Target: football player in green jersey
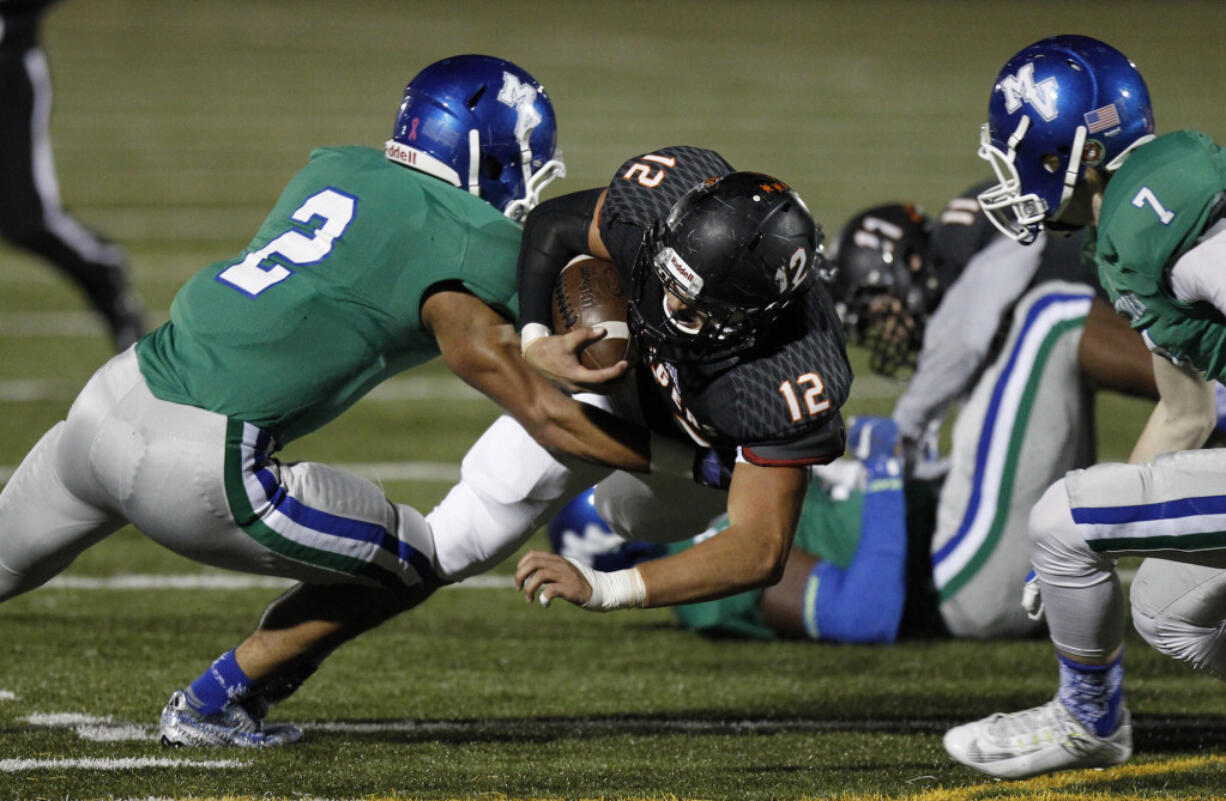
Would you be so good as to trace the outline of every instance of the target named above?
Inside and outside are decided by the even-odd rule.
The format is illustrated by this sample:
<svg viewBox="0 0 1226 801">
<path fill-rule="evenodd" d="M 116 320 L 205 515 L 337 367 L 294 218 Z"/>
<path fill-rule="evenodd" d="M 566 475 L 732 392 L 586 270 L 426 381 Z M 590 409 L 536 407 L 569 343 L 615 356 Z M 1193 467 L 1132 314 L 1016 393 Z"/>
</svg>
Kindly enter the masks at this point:
<svg viewBox="0 0 1226 801">
<path fill-rule="evenodd" d="M 1126 464 L 1105 464 L 1069 473 L 1042 496 L 1030 517 L 1031 555 L 1058 660 L 1060 689 L 1049 703 L 1017 713 L 996 715 L 952 729 L 945 736 L 945 748 L 958 761 L 999 778 L 1019 778 L 1067 768 L 1102 767 L 1126 762 L 1132 751 L 1131 721 L 1122 696 L 1124 597 L 1114 566 L 1119 555 L 1146 556 L 1131 589 L 1132 618 L 1138 631 L 1154 648 L 1226 680 L 1226 532 L 1226 450 L 1199 450 L 1216 422 L 1212 380 L 1226 375 L 1226 153 L 1203 133 L 1185 130 L 1156 137 L 1148 90 L 1136 66 L 1115 48 L 1086 36 L 1057 36 L 1026 47 L 1004 65 L 993 90 L 979 154 L 993 166 L 1000 183 L 980 195 L 980 203 L 1003 232 L 1020 242 L 1030 242 L 1043 227 L 1051 233 L 1089 227 L 1087 254 L 1116 309 L 1148 341 L 1160 399 Z"/>
<path fill-rule="evenodd" d="M 216 567 L 287 577 L 302 582 L 267 609 L 258 631 L 170 700 L 163 714 L 161 732 L 167 744 L 273 745 L 298 739 L 296 726 L 265 726 L 239 703 L 273 671 L 309 648 L 331 648 L 423 599 L 437 586 L 432 535 L 421 513 L 388 500 L 376 484 L 315 462 L 279 463 L 277 449 L 335 418 L 383 379 L 440 355 L 453 371 L 499 403 L 553 453 L 640 471 L 647 468 L 647 433 L 574 402 L 524 365 L 513 325 L 520 225 L 545 184 L 564 170 L 555 156 L 556 120 L 548 95 L 530 74 L 503 59 L 469 54 L 436 62 L 410 81 L 385 152 L 363 147 L 321 148 L 291 181 L 244 253 L 199 271 L 175 296 L 168 322 L 97 370 L 62 421 L 35 444 L 0 495 L 0 600 L 34 589 L 67 567 L 78 554 L 127 523 L 179 554 Z M 575 346 L 601 334 L 588 328 L 574 333 Z"/>
</svg>

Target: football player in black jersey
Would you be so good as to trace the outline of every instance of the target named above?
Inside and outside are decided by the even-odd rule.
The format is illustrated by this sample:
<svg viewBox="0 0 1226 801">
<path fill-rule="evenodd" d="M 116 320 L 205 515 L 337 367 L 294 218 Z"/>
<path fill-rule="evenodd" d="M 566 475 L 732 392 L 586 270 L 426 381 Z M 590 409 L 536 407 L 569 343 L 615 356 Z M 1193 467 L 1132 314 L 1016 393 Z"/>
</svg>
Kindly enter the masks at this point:
<svg viewBox="0 0 1226 801">
<path fill-rule="evenodd" d="M 727 529 L 690 550 L 634 568 L 603 574 L 549 553 L 529 552 L 518 564 L 516 579 L 528 600 L 559 597 L 591 609 L 668 605 L 722 596 L 778 581 L 791 544 L 812 465 L 829 462 L 843 453 L 845 434 L 841 412 L 852 378 L 839 319 L 816 274 L 825 269 L 820 230 L 797 194 L 781 181 L 761 173 L 737 172 L 715 152 L 691 147 L 670 147 L 627 160 L 607 187 L 564 196 L 542 204 L 527 220 L 520 264 L 520 295 L 523 350 L 528 363 L 566 389 L 598 388 L 609 371 L 591 371 L 579 364 L 569 343 L 547 331 L 548 296 L 558 273 L 573 256 L 587 253 L 613 262 L 632 291 L 628 319 L 643 361 L 636 370 L 637 412 L 654 434 L 653 444 L 685 438 L 731 469 L 728 493 L 722 500 L 731 522 Z M 699 487 L 662 489 L 653 475 L 639 479 L 622 474 L 596 486 L 596 506 L 614 530 L 630 539 L 664 541 L 686 537 L 675 516 L 666 531 L 650 505 L 709 513 L 712 499 Z"/>
</svg>

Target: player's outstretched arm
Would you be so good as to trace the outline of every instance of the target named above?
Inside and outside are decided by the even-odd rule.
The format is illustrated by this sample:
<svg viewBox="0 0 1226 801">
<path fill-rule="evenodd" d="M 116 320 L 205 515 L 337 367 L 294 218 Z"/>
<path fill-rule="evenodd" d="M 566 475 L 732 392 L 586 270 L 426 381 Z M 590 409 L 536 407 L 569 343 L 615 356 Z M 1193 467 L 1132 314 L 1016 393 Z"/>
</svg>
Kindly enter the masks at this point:
<svg viewBox="0 0 1226 801">
<path fill-rule="evenodd" d="M 551 553 L 531 551 L 520 559 L 514 580 L 529 603 L 538 597 L 545 606 L 556 597 L 589 609 L 601 611 L 638 606 L 656 607 L 709 600 L 776 583 L 782 574 L 810 476 L 806 468 L 761 467 L 739 462 L 734 471 L 728 501 L 729 526 L 718 534 L 682 552 L 615 573 L 596 572 Z"/>
<path fill-rule="evenodd" d="M 519 341 L 513 326 L 479 299 L 459 288 L 445 288 L 430 295 L 422 305 L 422 321 L 435 337 L 445 362 L 457 376 L 492 399 L 522 424 L 538 443 L 553 452 L 568 454 L 590 462 L 638 472 L 648 471 L 650 463 L 649 438 L 647 430 L 567 397 L 527 366 L 519 353 Z"/>
</svg>

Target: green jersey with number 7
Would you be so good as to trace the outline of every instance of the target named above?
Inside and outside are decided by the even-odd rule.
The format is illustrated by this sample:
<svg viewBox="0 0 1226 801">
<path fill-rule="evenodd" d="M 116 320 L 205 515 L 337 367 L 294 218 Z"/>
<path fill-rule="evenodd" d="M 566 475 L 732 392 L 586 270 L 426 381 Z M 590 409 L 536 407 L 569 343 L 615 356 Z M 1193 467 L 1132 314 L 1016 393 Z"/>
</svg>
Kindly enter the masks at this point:
<svg viewBox="0 0 1226 801">
<path fill-rule="evenodd" d="M 1188 362 L 1214 379 L 1226 379 L 1226 319 L 1209 301 L 1185 302 L 1174 297 L 1166 274 L 1176 260 L 1195 245 L 1199 238 L 1226 216 L 1226 153 L 1202 133 L 1186 130 L 1167 134 L 1137 148 L 1109 182 L 1103 197 L 1096 236 L 1087 247 L 1087 256 L 1092 256 L 1097 272 L 1117 311 L 1130 319 L 1132 326 L 1142 332 L 1152 348 L 1160 350 L 1178 362 Z"/>
</svg>

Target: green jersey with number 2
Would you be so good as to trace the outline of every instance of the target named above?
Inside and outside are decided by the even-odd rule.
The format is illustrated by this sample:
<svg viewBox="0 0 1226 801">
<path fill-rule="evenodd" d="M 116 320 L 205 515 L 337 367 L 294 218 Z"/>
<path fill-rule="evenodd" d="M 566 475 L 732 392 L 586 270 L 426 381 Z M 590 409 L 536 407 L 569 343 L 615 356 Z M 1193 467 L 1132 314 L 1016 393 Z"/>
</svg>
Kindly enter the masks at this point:
<svg viewBox="0 0 1226 801">
<path fill-rule="evenodd" d="M 137 344 L 140 367 L 153 394 L 162 399 L 203 408 L 268 429 L 282 445 L 325 424 L 386 378 L 438 355 L 437 345 L 420 320 L 420 306 L 427 290 L 440 283 L 455 282 L 512 320 L 515 312 L 516 262 L 522 229 L 489 204 L 442 181 L 386 160 L 381 152 L 360 146 L 314 150 L 308 165 L 292 179 L 250 245 L 237 258 L 214 264 L 191 277 L 173 300 L 169 321 Z"/>
<path fill-rule="evenodd" d="M 1177 299 L 1171 291 L 1168 272 L 1177 259 L 1194 246 L 1198 238 L 1222 216 L 1226 201 L 1226 153 L 1205 135 L 1194 131 L 1179 131 L 1164 135 L 1138 148 L 1111 179 L 1104 194 L 1096 235 L 1087 252 L 1092 255 L 1099 276 L 1117 311 L 1129 318 L 1133 327 L 1141 331 L 1154 349 L 1206 372 L 1208 378 L 1226 379 L 1226 318 L 1209 302 L 1186 303 Z"/>
</svg>

